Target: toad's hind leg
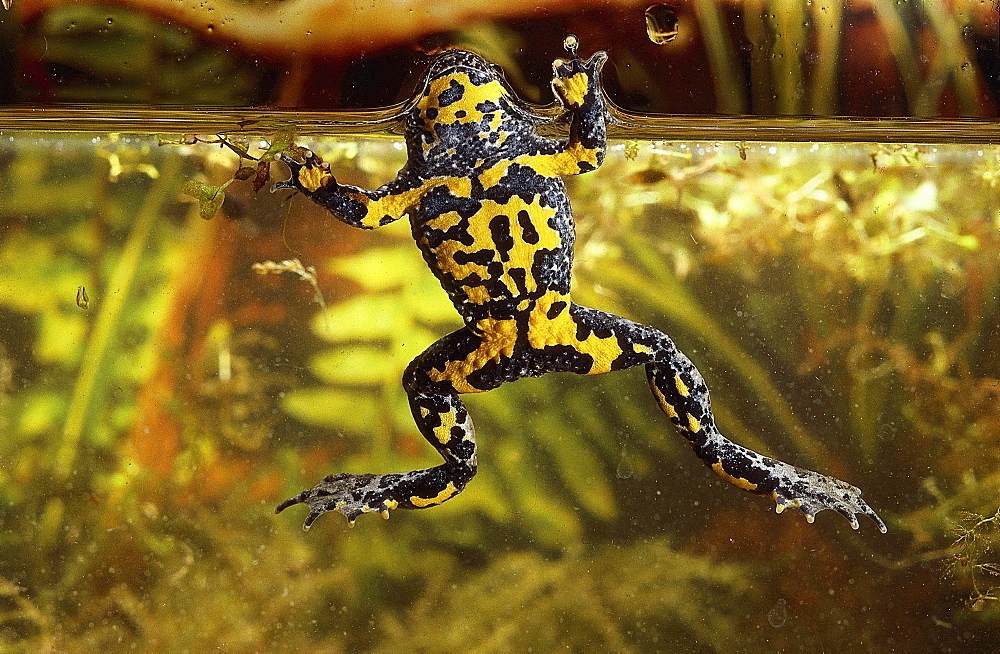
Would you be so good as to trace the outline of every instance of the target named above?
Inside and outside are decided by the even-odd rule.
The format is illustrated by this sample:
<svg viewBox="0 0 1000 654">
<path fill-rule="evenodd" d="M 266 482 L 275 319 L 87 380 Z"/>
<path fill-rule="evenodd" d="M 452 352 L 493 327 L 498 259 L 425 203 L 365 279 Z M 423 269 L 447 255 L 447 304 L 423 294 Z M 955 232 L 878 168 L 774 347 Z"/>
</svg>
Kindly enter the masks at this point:
<svg viewBox="0 0 1000 654">
<path fill-rule="evenodd" d="M 696 454 L 721 478 L 744 490 L 769 496 L 776 501 L 778 513 L 789 507 L 799 507 L 810 521 L 822 509 L 833 509 L 844 515 L 854 528 L 858 528 L 857 513 L 867 515 L 885 532 L 886 526 L 861 497 L 860 490 L 840 480 L 794 466 L 760 454 L 728 440 L 716 427 L 709 400 L 709 391 L 700 373 L 685 355 L 679 351 L 668 336 L 652 328 L 607 313 L 575 306 L 572 319 L 586 327 L 581 333 L 612 334 L 621 353 L 609 366 L 612 370 L 644 362 L 650 386 L 661 409 L 690 442 Z M 604 371 L 595 365 L 594 373 Z"/>
<path fill-rule="evenodd" d="M 419 509 L 438 505 L 460 493 L 476 472 L 476 447 L 473 424 L 464 404 L 448 382 L 437 384 L 430 381 L 428 374 L 428 360 L 442 359 L 444 353 L 465 353 L 475 350 L 479 338 L 467 330 L 461 330 L 442 339 L 411 363 L 404 375 L 404 387 L 408 394 L 412 414 L 420 432 L 444 458 L 444 463 L 435 467 L 400 473 L 374 474 L 341 473 L 329 475 L 313 488 L 302 492 L 279 505 L 276 512 L 299 503 L 308 504 L 310 511 L 303 524 L 306 530 L 321 514 L 334 510 L 343 513 L 352 525 L 359 514 L 375 512 L 388 518 L 388 511 L 397 508 Z"/>
</svg>

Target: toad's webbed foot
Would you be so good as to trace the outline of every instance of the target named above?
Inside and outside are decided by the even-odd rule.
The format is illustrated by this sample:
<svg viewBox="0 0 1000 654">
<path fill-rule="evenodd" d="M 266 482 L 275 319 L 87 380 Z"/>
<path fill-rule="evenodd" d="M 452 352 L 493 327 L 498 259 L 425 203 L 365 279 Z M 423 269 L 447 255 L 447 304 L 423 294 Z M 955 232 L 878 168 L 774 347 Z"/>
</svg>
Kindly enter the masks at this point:
<svg viewBox="0 0 1000 654">
<path fill-rule="evenodd" d="M 780 513 L 786 508 L 797 507 L 805 514 L 807 521 L 811 523 L 818 512 L 827 509 L 833 509 L 845 516 L 849 521 L 853 529 L 859 529 L 859 524 L 855 514 L 864 514 L 876 523 L 882 533 L 886 533 L 887 529 L 884 523 L 862 498 L 860 489 L 840 480 L 775 460 L 768 479 L 761 488 L 773 487 L 769 493 L 776 503 L 776 512 Z"/>
<path fill-rule="evenodd" d="M 397 508 L 420 509 L 440 504 L 461 492 L 476 471 L 473 467 L 460 463 L 449 463 L 437 467 L 402 473 L 374 474 L 358 474 L 342 473 L 329 475 L 314 487 L 298 494 L 283 502 L 275 509 L 276 514 L 295 504 L 306 504 L 311 508 L 302 527 L 307 530 L 318 517 L 329 511 L 337 511 L 345 515 L 352 527 L 358 515 L 366 513 L 378 513 L 388 520 L 390 510 Z"/>
<path fill-rule="evenodd" d="M 289 507 L 300 503 L 307 504 L 310 509 L 302 527 L 307 530 L 318 517 L 329 511 L 338 511 L 345 515 L 352 526 L 359 514 L 375 512 L 388 519 L 390 510 L 396 507 L 399 503 L 388 497 L 385 486 L 385 475 L 340 473 L 328 475 L 314 487 L 298 494 L 283 502 L 274 510 L 276 514 Z"/>
<path fill-rule="evenodd" d="M 291 172 L 291 177 L 287 180 L 278 182 L 272 186 L 272 192 L 282 189 L 298 190 L 308 195 L 322 187 L 338 185 L 330 170 L 330 165 L 310 151 L 306 151 L 304 161 L 300 162 L 285 153 L 280 153 L 276 157 L 288 166 Z"/>
</svg>

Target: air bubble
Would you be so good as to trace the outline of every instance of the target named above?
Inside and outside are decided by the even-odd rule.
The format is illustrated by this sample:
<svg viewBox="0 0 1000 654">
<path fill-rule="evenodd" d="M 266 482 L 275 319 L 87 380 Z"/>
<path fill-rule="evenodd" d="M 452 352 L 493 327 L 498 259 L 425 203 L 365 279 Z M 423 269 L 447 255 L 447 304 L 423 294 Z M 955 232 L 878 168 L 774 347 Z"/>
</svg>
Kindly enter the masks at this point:
<svg viewBox="0 0 1000 654">
<path fill-rule="evenodd" d="M 645 12 L 645 19 L 648 37 L 654 44 L 663 45 L 674 40 L 678 34 L 678 12 L 675 6 L 665 3 L 657 3 L 648 7 Z"/>
<path fill-rule="evenodd" d="M 571 33 L 566 35 L 563 42 L 563 46 L 566 51 L 570 53 L 573 57 L 577 57 L 577 51 L 579 47 L 580 43 L 579 39 L 576 35 Z"/>
<path fill-rule="evenodd" d="M 768 623 L 775 628 L 779 628 L 785 625 L 788 619 L 787 603 L 785 599 L 778 599 L 773 608 L 768 612 L 767 617 Z"/>
</svg>

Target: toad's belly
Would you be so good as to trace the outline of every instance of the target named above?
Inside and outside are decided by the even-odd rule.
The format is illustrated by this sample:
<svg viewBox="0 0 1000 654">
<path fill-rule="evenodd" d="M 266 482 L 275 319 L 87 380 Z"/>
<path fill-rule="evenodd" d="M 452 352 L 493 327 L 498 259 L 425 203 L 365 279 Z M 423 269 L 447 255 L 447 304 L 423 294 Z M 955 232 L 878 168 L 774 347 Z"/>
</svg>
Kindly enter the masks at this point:
<svg viewBox="0 0 1000 654">
<path fill-rule="evenodd" d="M 554 283 L 553 274 L 561 268 L 568 268 L 572 238 L 571 228 L 559 213 L 559 208 L 545 206 L 537 195 L 528 203 L 518 196 L 513 196 L 505 202 L 480 200 L 474 212 L 450 211 L 429 219 L 417 230 L 417 240 L 428 262 L 449 293 L 475 305 L 534 296 L 552 287 Z"/>
</svg>

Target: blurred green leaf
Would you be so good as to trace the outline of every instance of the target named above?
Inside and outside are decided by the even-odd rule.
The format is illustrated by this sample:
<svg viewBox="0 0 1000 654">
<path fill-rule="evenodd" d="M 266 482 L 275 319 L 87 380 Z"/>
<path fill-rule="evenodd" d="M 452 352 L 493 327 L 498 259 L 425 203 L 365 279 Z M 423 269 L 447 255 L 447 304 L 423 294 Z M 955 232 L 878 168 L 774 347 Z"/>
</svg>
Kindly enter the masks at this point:
<svg viewBox="0 0 1000 654">
<path fill-rule="evenodd" d="M 383 349 L 361 345 L 327 349 L 311 358 L 311 371 L 324 382 L 354 386 L 377 386 L 383 384 L 395 371 L 395 366 Z"/>
<path fill-rule="evenodd" d="M 321 312 L 312 320 L 313 331 L 330 342 L 341 343 L 350 341 L 371 342 L 383 341 L 399 334 L 399 327 L 406 322 L 408 316 L 398 300 L 390 295 L 366 295 L 351 298 L 332 306 Z"/>
<path fill-rule="evenodd" d="M 569 425 L 561 419 L 561 413 L 537 413 L 532 418 L 530 428 L 552 458 L 562 483 L 585 509 L 594 516 L 607 520 L 616 515 L 616 504 L 609 484 L 605 467 L 586 441 L 575 434 L 574 430 L 584 429 L 597 430 L 606 430 L 606 425 L 601 423 Z"/>
<path fill-rule="evenodd" d="M 365 433 L 365 430 L 371 427 L 377 415 L 375 400 L 373 396 L 352 391 L 326 387 L 293 389 L 285 393 L 281 403 L 282 409 L 295 418 L 309 424 L 346 431 L 356 435 Z"/>
<path fill-rule="evenodd" d="M 561 547 L 578 539 L 582 528 L 579 517 L 546 487 L 552 481 L 544 478 L 540 471 L 539 461 L 530 455 L 523 443 L 515 439 L 506 439 L 491 446 L 496 449 L 491 459 L 497 464 L 504 481 L 505 490 L 512 495 L 513 513 L 520 517 L 523 527 L 528 530 L 547 547 Z"/>
<path fill-rule="evenodd" d="M 44 390 L 32 392 L 23 392 L 17 427 L 15 432 L 27 437 L 31 437 L 54 432 L 59 424 L 66 410 L 68 402 L 66 397 L 52 390 Z"/>
<path fill-rule="evenodd" d="M 416 277 L 428 274 L 426 265 L 416 252 L 415 245 L 409 244 L 367 247 L 350 257 L 331 259 L 329 269 L 333 272 L 354 281 L 371 293 L 391 289 L 398 289 L 404 285 L 413 283 Z"/>
</svg>

